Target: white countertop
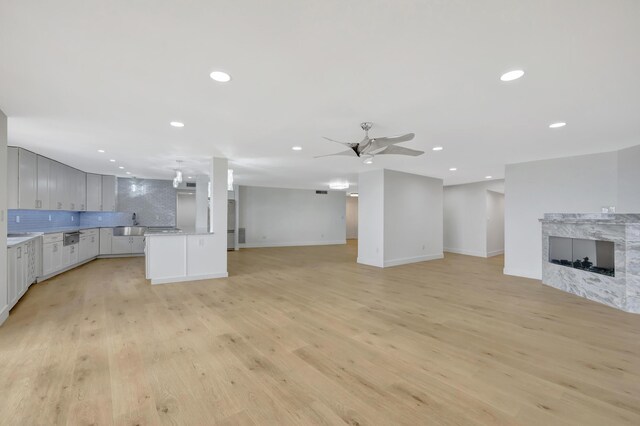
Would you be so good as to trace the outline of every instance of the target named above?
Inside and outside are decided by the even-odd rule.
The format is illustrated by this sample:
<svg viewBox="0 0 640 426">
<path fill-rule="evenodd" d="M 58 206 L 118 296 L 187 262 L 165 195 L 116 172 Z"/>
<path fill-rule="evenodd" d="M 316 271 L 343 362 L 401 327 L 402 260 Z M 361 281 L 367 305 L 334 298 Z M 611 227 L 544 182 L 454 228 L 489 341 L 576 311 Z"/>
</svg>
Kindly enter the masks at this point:
<svg viewBox="0 0 640 426">
<path fill-rule="evenodd" d="M 31 232 L 27 233 L 23 233 L 28 235 L 17 237 L 8 237 L 7 240 L 7 247 L 12 247 L 18 245 L 19 245 L 32 239 L 34 239 L 40 237 L 45 234 L 41 232 Z"/>
<path fill-rule="evenodd" d="M 195 235 L 213 235 L 214 233 L 209 231 L 206 229 L 161 229 L 155 230 L 151 229 L 147 229 L 145 233 L 145 237 L 158 236 L 172 236 Z"/>
</svg>

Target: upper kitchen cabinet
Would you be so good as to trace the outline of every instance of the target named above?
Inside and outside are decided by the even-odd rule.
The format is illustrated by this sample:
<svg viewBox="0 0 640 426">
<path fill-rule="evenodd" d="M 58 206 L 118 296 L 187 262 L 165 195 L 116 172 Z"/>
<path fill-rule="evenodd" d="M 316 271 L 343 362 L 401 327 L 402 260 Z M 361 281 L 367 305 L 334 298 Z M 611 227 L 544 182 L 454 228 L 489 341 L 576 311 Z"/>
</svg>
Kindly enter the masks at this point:
<svg viewBox="0 0 640 426">
<path fill-rule="evenodd" d="M 18 152 L 18 165 L 19 169 L 18 176 L 18 205 L 22 208 L 34 209 L 38 207 L 36 200 L 37 200 L 37 154 L 21 149 Z"/>
<path fill-rule="evenodd" d="M 8 147 L 7 152 L 7 209 L 19 209 L 18 200 L 18 176 L 19 172 L 18 161 L 18 153 L 19 149 L 14 147 Z"/>
<path fill-rule="evenodd" d="M 116 211 L 116 197 L 117 193 L 116 178 L 115 176 L 103 175 L 102 178 L 102 211 Z"/>
<path fill-rule="evenodd" d="M 83 211 L 116 211 L 116 177 L 93 174 L 89 174 L 61 163 L 17 147 L 8 147 L 7 187 L 8 191 L 8 209 L 29 209 Z"/>
<path fill-rule="evenodd" d="M 49 209 L 50 203 L 50 192 L 49 185 L 51 162 L 47 157 L 37 156 L 37 188 L 36 209 Z"/>
<path fill-rule="evenodd" d="M 97 174 L 87 173 L 86 176 L 86 211 L 102 211 L 102 176 Z"/>
<path fill-rule="evenodd" d="M 67 183 L 65 178 L 66 172 L 64 165 L 56 161 L 51 161 L 50 165 L 49 186 L 49 210 L 64 210 L 66 207 L 66 200 L 65 187 Z"/>
</svg>

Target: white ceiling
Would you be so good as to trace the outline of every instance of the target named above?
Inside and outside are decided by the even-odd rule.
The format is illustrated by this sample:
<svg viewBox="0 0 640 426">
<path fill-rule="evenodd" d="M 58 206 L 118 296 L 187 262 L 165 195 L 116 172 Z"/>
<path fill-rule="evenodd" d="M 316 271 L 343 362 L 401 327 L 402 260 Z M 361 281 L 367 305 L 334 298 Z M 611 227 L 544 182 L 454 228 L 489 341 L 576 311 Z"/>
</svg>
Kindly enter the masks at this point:
<svg viewBox="0 0 640 426">
<path fill-rule="evenodd" d="M 444 178 L 446 185 L 481 180 L 486 176 L 504 177 L 504 164 L 612 150 L 640 143 L 640 2 L 635 0 L 443 1 L 361 0 L 127 1 L 89 2 L 81 0 L 48 2 L 0 0 L 0 107 L 9 117 L 9 141 L 85 170 L 118 175 L 120 163 L 138 177 L 171 178 L 176 159 L 183 159 L 188 174 L 197 172 L 208 156 L 228 156 L 238 183 L 294 187 L 319 187 L 338 177 L 355 183 L 358 172 L 382 167 Z M 341 146 L 322 140 L 321 135 L 352 142 L 361 140 L 360 121 L 374 121 L 373 136 L 415 132 L 415 140 L 402 146 L 428 151 L 422 157 L 378 157 L 371 167 L 352 157 L 312 158 L 341 150 Z M 516 67 L 526 70 L 525 78 L 508 84 L 499 81 L 500 74 Z M 227 70 L 234 79 L 226 85 L 214 82 L 208 76 L 213 69 Z M 567 121 L 566 128 L 551 130 L 547 126 L 554 121 Z M 168 126 L 174 120 L 186 122 L 182 130 Z M 301 153 L 290 150 L 293 145 L 303 145 Z M 436 145 L 445 146 L 440 153 L 430 151 Z"/>
</svg>

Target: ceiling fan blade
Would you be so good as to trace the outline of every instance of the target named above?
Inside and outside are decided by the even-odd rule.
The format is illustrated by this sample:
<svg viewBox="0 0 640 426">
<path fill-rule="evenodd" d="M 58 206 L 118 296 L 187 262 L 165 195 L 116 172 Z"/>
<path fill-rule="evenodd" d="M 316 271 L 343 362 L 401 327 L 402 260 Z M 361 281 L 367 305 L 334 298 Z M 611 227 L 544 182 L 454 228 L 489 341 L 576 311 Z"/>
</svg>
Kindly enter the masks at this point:
<svg viewBox="0 0 640 426">
<path fill-rule="evenodd" d="M 418 156 L 424 154 L 424 151 L 415 150 L 394 145 L 390 145 L 381 151 L 375 154 L 377 155 L 392 154 L 397 155 Z"/>
<path fill-rule="evenodd" d="M 357 156 L 354 150 L 352 149 L 350 149 L 348 150 L 336 153 L 326 155 L 316 156 L 313 158 L 319 158 L 333 156 Z"/>
<path fill-rule="evenodd" d="M 323 137 L 323 139 L 336 143 L 338 143 L 346 146 L 351 147 L 358 144 L 356 144 L 344 142 L 339 141 L 335 140 L 325 137 Z"/>
<path fill-rule="evenodd" d="M 373 138 L 370 150 L 368 151 L 372 152 L 376 151 L 388 146 L 395 144 L 412 140 L 416 135 L 413 133 L 408 133 L 408 134 L 390 137 Z"/>
</svg>

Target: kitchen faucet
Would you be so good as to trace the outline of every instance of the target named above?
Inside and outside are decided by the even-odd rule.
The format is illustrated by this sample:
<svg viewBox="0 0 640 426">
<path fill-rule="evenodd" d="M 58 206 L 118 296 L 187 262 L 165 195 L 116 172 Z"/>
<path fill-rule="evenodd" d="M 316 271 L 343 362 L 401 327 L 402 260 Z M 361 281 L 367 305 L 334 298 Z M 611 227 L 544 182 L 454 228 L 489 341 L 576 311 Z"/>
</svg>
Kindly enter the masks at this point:
<svg viewBox="0 0 640 426">
<path fill-rule="evenodd" d="M 132 216 L 133 226 L 135 226 L 139 225 L 139 221 L 138 223 L 137 218 L 135 211 Z"/>
</svg>

